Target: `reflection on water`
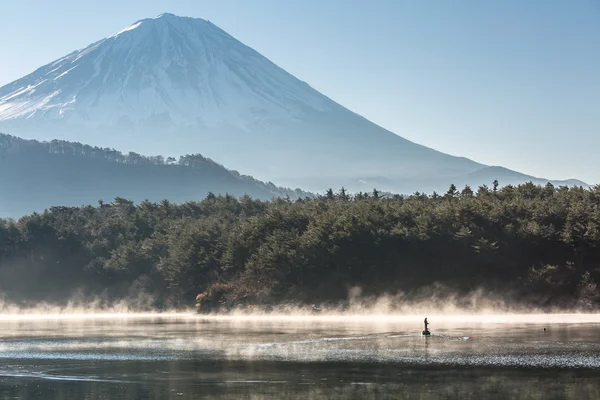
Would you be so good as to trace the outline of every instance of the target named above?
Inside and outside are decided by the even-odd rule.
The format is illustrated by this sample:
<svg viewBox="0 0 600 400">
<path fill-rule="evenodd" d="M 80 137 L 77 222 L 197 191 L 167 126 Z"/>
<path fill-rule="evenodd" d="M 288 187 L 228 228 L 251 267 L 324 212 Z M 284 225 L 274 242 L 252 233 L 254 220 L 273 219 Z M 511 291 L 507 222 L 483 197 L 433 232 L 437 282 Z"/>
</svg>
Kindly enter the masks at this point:
<svg viewBox="0 0 600 400">
<path fill-rule="evenodd" d="M 322 399 L 349 398 L 450 399 L 486 398 L 503 399 L 600 399 L 600 324 L 597 316 L 536 319 L 512 317 L 504 320 L 476 318 L 430 318 L 433 335 L 427 338 L 420 335 L 420 320 L 415 318 L 214 318 L 180 315 L 143 317 L 116 315 L 109 318 L 0 318 L 0 399 L 100 399 L 293 398 Z"/>
</svg>

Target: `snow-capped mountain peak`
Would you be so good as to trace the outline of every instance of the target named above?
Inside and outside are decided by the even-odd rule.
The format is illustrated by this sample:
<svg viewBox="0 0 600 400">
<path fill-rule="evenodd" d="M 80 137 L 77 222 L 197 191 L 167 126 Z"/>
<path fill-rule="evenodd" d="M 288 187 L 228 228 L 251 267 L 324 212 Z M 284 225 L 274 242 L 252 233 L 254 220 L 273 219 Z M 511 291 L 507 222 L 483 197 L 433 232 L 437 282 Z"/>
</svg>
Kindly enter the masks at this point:
<svg viewBox="0 0 600 400">
<path fill-rule="evenodd" d="M 88 125 L 111 125 L 123 122 L 137 124 L 159 116 L 163 120 L 178 124 L 212 126 L 227 124 L 243 127 L 264 118 L 297 118 L 306 109 L 326 111 L 331 105 L 326 98 L 282 70 L 208 21 L 177 16 L 166 13 L 154 18 L 141 20 L 108 37 L 42 67 L 31 74 L 0 89 L 0 120 L 27 119 L 65 120 Z"/>
</svg>

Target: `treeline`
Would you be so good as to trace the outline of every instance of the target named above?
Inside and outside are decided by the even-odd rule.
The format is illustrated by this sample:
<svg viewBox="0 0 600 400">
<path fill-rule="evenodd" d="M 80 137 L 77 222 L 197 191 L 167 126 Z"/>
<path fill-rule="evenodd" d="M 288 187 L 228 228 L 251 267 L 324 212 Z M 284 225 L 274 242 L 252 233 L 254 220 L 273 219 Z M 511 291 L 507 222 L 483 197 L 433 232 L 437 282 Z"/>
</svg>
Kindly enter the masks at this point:
<svg viewBox="0 0 600 400">
<path fill-rule="evenodd" d="M 201 201 L 177 205 L 168 201 L 135 203 L 121 198 L 93 207 L 55 207 L 17 220 L 0 220 L 0 289 L 10 301 L 64 301 L 78 288 L 88 295 L 101 294 L 110 298 L 126 297 L 136 290 L 150 295 L 155 305 L 193 304 L 197 294 L 202 307 L 237 304 L 270 304 L 287 301 L 312 302 L 345 300 L 349 287 L 360 286 L 366 294 L 408 292 L 437 283 L 465 293 L 477 287 L 510 292 L 518 298 L 541 305 L 559 305 L 592 308 L 600 303 L 600 187 L 589 189 L 532 185 L 498 187 L 497 182 L 493 187 L 481 186 L 475 191 L 468 187 L 460 191 L 453 186 L 445 194 L 383 195 L 377 191 L 352 196 L 342 190 L 314 198 L 261 200 L 210 195 Z"/>
<path fill-rule="evenodd" d="M 124 154 L 114 149 L 87 145 L 76 142 L 71 142 L 60 140 L 53 140 L 49 142 L 41 142 L 34 140 L 26 140 L 10 135 L 0 133 L 0 153 L 16 152 L 24 150 L 31 150 L 45 153 L 61 155 L 82 156 L 100 159 L 116 163 L 136 165 L 180 165 L 192 167 L 207 163 L 211 163 L 219 165 L 212 160 L 201 155 L 189 155 L 183 156 L 178 159 L 171 157 L 165 157 L 161 155 L 153 156 L 145 156 L 135 152 L 131 152 Z"/>
</svg>

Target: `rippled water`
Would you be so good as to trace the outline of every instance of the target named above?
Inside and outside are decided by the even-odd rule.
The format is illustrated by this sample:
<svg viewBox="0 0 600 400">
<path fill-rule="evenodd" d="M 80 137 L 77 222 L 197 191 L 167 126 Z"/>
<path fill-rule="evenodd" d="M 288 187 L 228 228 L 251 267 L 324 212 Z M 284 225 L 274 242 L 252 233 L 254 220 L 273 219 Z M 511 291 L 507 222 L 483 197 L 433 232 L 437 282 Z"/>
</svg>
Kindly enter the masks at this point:
<svg viewBox="0 0 600 400">
<path fill-rule="evenodd" d="M 289 398 L 326 399 L 344 398 L 454 399 L 600 399 L 600 315 L 429 317 L 433 336 L 420 336 L 422 317 L 202 317 L 181 314 L 175 315 L 0 316 L 0 399 L 106 399 Z"/>
</svg>

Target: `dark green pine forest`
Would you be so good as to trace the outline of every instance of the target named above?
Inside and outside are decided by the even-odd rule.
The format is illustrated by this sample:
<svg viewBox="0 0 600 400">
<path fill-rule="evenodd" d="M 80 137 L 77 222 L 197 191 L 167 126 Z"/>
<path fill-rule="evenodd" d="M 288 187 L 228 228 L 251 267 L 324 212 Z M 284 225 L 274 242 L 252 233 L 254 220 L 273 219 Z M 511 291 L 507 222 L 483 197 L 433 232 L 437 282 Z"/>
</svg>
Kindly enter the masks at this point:
<svg viewBox="0 0 600 400">
<path fill-rule="evenodd" d="M 76 293 L 112 300 L 143 293 L 149 301 L 147 307 L 193 306 L 198 295 L 201 311 L 234 306 L 345 301 L 350 287 L 359 286 L 365 296 L 404 292 L 408 299 L 424 288 L 447 288 L 460 295 L 483 289 L 483 293 L 510 294 L 510 300 L 543 307 L 557 306 L 590 309 L 600 305 L 600 187 L 585 189 L 526 184 L 499 188 L 497 182 L 490 187 L 456 189 L 453 185 L 445 194 L 383 195 L 377 191 L 350 196 L 343 190 L 311 198 L 261 200 L 245 197 L 207 195 L 202 201 L 175 204 L 168 201 L 135 203 L 124 198 L 85 207 L 55 207 L 14 220 L 0 220 L 0 289 L 7 301 L 29 305 L 42 301 L 62 304 Z"/>
</svg>

